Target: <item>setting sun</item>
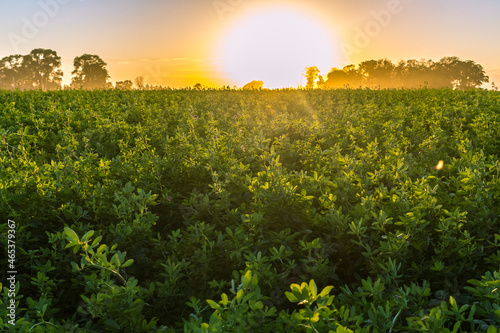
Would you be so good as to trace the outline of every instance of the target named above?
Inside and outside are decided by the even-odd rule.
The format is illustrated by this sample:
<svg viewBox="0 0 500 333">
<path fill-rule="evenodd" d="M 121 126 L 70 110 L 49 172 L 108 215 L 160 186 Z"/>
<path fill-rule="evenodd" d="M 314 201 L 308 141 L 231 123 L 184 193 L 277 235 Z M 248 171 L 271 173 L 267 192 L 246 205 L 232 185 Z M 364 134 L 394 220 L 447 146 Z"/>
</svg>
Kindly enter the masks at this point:
<svg viewBox="0 0 500 333">
<path fill-rule="evenodd" d="M 221 39 L 218 49 L 220 65 L 226 76 L 238 85 L 242 85 L 253 80 L 264 80 L 264 86 L 269 88 L 296 87 L 303 83 L 302 76 L 305 67 L 316 66 L 324 72 L 335 65 L 337 60 L 334 51 L 335 39 L 329 30 L 303 13 L 293 9 L 271 7 L 254 12 L 237 21 Z"/>
</svg>

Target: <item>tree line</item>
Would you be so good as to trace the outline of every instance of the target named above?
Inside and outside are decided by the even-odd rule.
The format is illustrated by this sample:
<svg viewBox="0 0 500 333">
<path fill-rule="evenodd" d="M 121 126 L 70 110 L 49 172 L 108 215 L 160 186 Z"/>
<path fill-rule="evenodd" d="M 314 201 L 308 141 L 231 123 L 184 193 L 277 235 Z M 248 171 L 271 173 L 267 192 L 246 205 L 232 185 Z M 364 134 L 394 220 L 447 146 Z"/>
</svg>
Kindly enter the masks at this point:
<svg viewBox="0 0 500 333">
<path fill-rule="evenodd" d="M 482 66 L 471 60 L 462 61 L 457 57 L 446 57 L 437 62 L 430 60 L 411 60 L 401 61 L 397 65 L 386 59 L 364 61 L 357 66 L 353 65 L 346 66 L 341 69 L 333 68 L 325 77 L 321 75 L 317 67 L 306 67 L 307 88 L 321 88 L 325 89 L 340 88 L 419 88 L 423 87 L 434 88 L 456 88 L 461 89 L 476 88 L 489 81 Z M 38 48 L 33 50 L 27 55 L 11 55 L 0 59 L 0 89 L 41 90 L 54 90 L 61 89 L 63 73 L 61 69 L 61 58 L 56 51 Z M 113 88 L 112 83 L 107 81 L 110 77 L 106 68 L 107 64 L 97 55 L 85 54 L 74 59 L 71 83 L 69 88 L 76 89 L 106 89 Z M 132 90 L 134 83 L 130 80 L 116 82 L 115 89 Z M 146 85 L 142 76 L 135 78 L 135 86 L 140 89 L 154 89 L 159 88 Z M 193 87 L 198 90 L 202 86 L 198 84 Z"/>
<path fill-rule="evenodd" d="M 61 58 L 56 51 L 40 48 L 32 50 L 28 55 L 12 55 L 5 57 L 0 60 L 0 89 L 12 90 L 16 89 L 25 90 L 44 90 L 42 91 L 62 89 L 62 81 L 63 73 L 61 69 Z M 106 67 L 107 63 L 102 60 L 98 55 L 84 54 L 75 58 L 73 64 L 72 79 L 69 88 L 76 89 L 106 89 L 113 88 L 112 82 L 107 81 L 110 77 Z M 129 90 L 133 88 L 133 84 L 131 80 L 116 82 L 115 87 L 118 89 Z M 137 77 L 134 82 L 138 88 L 150 87 L 144 85 L 144 77 Z"/>
<path fill-rule="evenodd" d="M 325 77 L 321 76 L 317 67 L 310 67 L 306 68 L 307 88 L 379 88 L 450 88 L 463 89 L 476 88 L 490 81 L 482 66 L 471 60 L 464 61 L 457 57 L 445 57 L 437 62 L 430 60 L 405 60 L 395 64 L 386 59 L 362 61 L 358 66 L 350 65 L 341 68 L 333 68 Z"/>
</svg>

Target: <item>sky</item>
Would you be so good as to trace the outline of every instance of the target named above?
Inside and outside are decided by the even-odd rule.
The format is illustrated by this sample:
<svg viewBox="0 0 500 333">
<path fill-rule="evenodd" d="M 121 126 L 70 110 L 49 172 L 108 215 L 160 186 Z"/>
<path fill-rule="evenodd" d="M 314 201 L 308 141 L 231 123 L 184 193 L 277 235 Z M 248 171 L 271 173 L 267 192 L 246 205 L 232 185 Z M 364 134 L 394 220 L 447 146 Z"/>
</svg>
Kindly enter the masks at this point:
<svg viewBox="0 0 500 333">
<path fill-rule="evenodd" d="M 447 56 L 457 56 L 464 60 L 473 60 L 483 66 L 491 82 L 500 83 L 500 1 L 492 0 L 240 0 L 0 0 L 0 58 L 14 54 L 26 54 L 37 47 L 55 50 L 62 59 L 63 83 L 70 84 L 73 59 L 86 53 L 99 55 L 106 63 L 113 83 L 142 76 L 148 84 L 176 87 L 192 86 L 197 83 L 213 87 L 240 86 L 252 80 L 263 80 L 266 87 L 305 85 L 304 67 L 317 66 L 325 76 L 331 68 L 360 63 L 365 60 L 386 58 L 395 62 L 411 59 L 431 59 L 435 61 Z"/>
</svg>

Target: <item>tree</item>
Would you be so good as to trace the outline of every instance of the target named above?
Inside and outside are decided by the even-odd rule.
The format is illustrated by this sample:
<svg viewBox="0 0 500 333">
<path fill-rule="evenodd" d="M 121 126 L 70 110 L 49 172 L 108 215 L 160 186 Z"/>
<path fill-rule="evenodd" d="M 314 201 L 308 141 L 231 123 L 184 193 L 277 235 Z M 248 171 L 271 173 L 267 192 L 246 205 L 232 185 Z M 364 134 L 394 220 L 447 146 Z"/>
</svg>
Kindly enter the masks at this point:
<svg viewBox="0 0 500 333">
<path fill-rule="evenodd" d="M 130 80 L 126 80 L 124 81 L 120 81 L 116 82 L 115 89 L 122 90 L 132 90 L 133 86 L 133 82 Z"/>
<path fill-rule="evenodd" d="M 480 87 L 484 83 L 489 82 L 489 77 L 485 75 L 485 72 L 482 66 L 478 64 L 471 60 L 466 61 L 461 61 L 457 64 L 455 80 L 456 84 L 455 87 L 463 90 L 467 89 Z"/>
<path fill-rule="evenodd" d="M 356 88 L 360 87 L 362 83 L 363 75 L 356 69 L 355 65 L 348 65 L 341 70 L 336 68 L 332 68 L 332 70 L 327 74 L 327 80 L 324 85 L 328 88 L 343 88 L 347 87 Z"/>
<path fill-rule="evenodd" d="M 136 77 L 134 81 L 136 86 L 137 86 L 138 89 L 143 89 L 144 87 L 144 83 L 145 81 L 143 76 L 138 76 L 140 77 Z"/>
<path fill-rule="evenodd" d="M 259 90 L 263 88 L 263 81 L 254 81 L 256 80 L 252 81 L 243 86 L 243 89 L 246 90 Z"/>
<path fill-rule="evenodd" d="M 412 59 L 405 61 L 400 61 L 393 71 L 394 81 L 396 87 L 407 88 L 419 88 L 423 87 L 434 88 L 442 88 L 450 86 L 450 80 L 449 73 L 447 73 L 445 68 L 431 60 L 427 60 L 423 59 L 419 61 L 414 59 Z"/>
<path fill-rule="evenodd" d="M 325 87 L 326 82 L 325 81 L 323 76 L 319 75 L 317 83 L 317 87 L 321 89 L 324 89 Z"/>
<path fill-rule="evenodd" d="M 81 89 L 101 89 L 110 88 L 110 83 L 106 81 L 110 77 L 106 68 L 107 64 L 97 55 L 85 54 L 74 59 L 74 69 L 72 73 L 73 76 L 71 84 L 72 88 Z"/>
<path fill-rule="evenodd" d="M 315 83 L 317 79 L 320 72 L 318 68 L 315 66 L 312 67 L 309 67 L 305 68 L 306 72 L 307 73 L 303 75 L 306 77 L 307 81 L 306 88 L 311 89 L 315 87 Z"/>
<path fill-rule="evenodd" d="M 45 90 L 60 89 L 62 80 L 63 73 L 60 68 L 61 66 L 61 57 L 57 55 L 57 52 L 49 49 L 33 49 L 28 55 L 24 56 L 23 63 L 26 73 L 26 80 L 29 81 L 31 88 Z"/>
<path fill-rule="evenodd" d="M 347 79 L 346 74 L 343 70 L 336 68 L 332 68 L 330 72 L 327 75 L 326 87 L 329 88 L 341 88 L 345 87 L 347 83 Z"/>
<path fill-rule="evenodd" d="M 390 61 L 386 59 L 382 59 L 378 60 L 371 60 L 362 62 L 359 66 L 359 70 L 363 75 L 365 79 L 367 86 L 371 87 L 376 86 L 383 88 L 388 88 L 393 86 L 392 80 L 392 76 L 395 65 Z"/>
<path fill-rule="evenodd" d="M 24 70 L 23 64 L 24 56 L 20 55 L 10 55 L 12 56 L 5 57 L 0 60 L 0 89 L 11 89 L 22 88 L 25 84 L 25 78 L 26 74 Z"/>
</svg>

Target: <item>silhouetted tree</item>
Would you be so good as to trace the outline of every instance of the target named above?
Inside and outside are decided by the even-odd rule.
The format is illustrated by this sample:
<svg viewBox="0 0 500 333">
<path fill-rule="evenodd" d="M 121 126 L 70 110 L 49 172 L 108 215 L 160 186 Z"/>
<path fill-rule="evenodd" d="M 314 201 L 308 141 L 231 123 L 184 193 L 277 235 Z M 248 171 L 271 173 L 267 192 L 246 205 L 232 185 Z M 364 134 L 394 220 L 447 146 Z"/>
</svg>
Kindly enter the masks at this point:
<svg viewBox="0 0 500 333">
<path fill-rule="evenodd" d="M 463 61 L 458 60 L 453 63 L 453 79 L 454 87 L 462 90 L 479 87 L 484 83 L 489 82 L 489 77 L 485 75 L 485 72 L 482 66 L 478 64 L 471 60 Z"/>
<path fill-rule="evenodd" d="M 399 62 L 396 67 L 391 61 L 385 59 L 364 61 L 359 65 L 358 69 L 353 65 L 347 66 L 342 69 L 333 68 L 327 76 L 327 80 L 325 86 L 328 88 L 357 87 L 362 86 L 369 87 L 392 88 L 418 88 L 422 87 L 435 88 L 449 88 L 466 89 L 478 87 L 489 80 L 484 71 L 483 67 L 471 60 L 463 61 L 456 57 L 446 57 L 437 62 L 430 60 L 422 60 L 418 61 L 413 59 Z"/>
<path fill-rule="evenodd" d="M 85 54 L 74 59 L 74 69 L 72 73 L 73 76 L 71 84 L 71 88 L 82 89 L 98 89 L 109 88 L 111 84 L 106 80 L 110 77 L 106 68 L 107 64 L 97 55 Z"/>
<path fill-rule="evenodd" d="M 356 88 L 360 87 L 362 84 L 363 75 L 356 69 L 355 65 L 348 65 L 341 70 L 334 67 L 327 76 L 327 80 L 324 87 L 331 88 L 348 88 L 346 87 Z"/>
<path fill-rule="evenodd" d="M 315 87 L 315 83 L 317 79 L 320 72 L 318 68 L 315 66 L 311 67 L 309 67 L 305 68 L 306 72 L 305 76 L 307 80 L 306 88 L 311 89 Z"/>
<path fill-rule="evenodd" d="M 332 68 L 330 72 L 329 72 L 327 76 L 326 87 L 329 88 L 345 88 L 347 84 L 347 77 L 346 73 L 342 70 L 337 68 Z"/>
<path fill-rule="evenodd" d="M 365 82 L 368 87 L 378 86 L 382 88 L 386 88 L 394 86 L 391 81 L 393 71 L 395 67 L 393 63 L 386 59 L 382 59 L 378 60 L 371 60 L 362 62 L 359 66 L 359 70 L 361 74 L 363 74 Z"/>
<path fill-rule="evenodd" d="M 405 61 L 400 61 L 394 69 L 394 75 L 395 79 L 394 82 L 398 87 L 407 88 L 418 88 L 422 87 L 427 86 L 430 79 L 430 68 L 423 61 L 419 61 L 412 59 Z M 432 66 L 432 62 L 430 65 Z"/>
<path fill-rule="evenodd" d="M 202 84 L 198 83 L 194 85 L 193 88 L 195 90 L 202 90 L 203 88 Z"/>
<path fill-rule="evenodd" d="M 25 78 L 26 74 L 23 65 L 24 56 L 20 55 L 10 55 L 12 56 L 5 57 L 0 60 L 0 89 L 14 89 L 18 88 L 22 89 L 25 84 Z"/>
<path fill-rule="evenodd" d="M 60 89 L 63 73 L 60 69 L 61 63 L 61 59 L 55 51 L 47 49 L 36 49 L 31 51 L 28 55 L 11 55 L 0 60 L 0 88 L 5 89 L 40 89 L 44 90 L 56 89 Z"/>
<path fill-rule="evenodd" d="M 145 81 L 143 76 L 138 76 L 140 77 L 136 77 L 134 81 L 136 86 L 137 86 L 138 89 L 143 89 L 144 87 L 144 83 Z"/>
<path fill-rule="evenodd" d="M 321 89 L 325 88 L 325 85 L 326 83 L 323 76 L 319 75 L 318 78 L 317 83 L 317 87 Z"/>
<path fill-rule="evenodd" d="M 132 90 L 133 86 L 133 82 L 130 80 L 126 80 L 124 81 L 120 81 L 116 82 L 115 89 L 122 90 Z"/>
<path fill-rule="evenodd" d="M 60 89 L 63 73 L 60 68 L 61 66 L 61 57 L 57 55 L 57 52 L 49 49 L 35 49 L 23 58 L 23 67 L 25 67 L 26 73 L 26 79 L 33 89 L 38 89 L 45 90 Z"/>
<path fill-rule="evenodd" d="M 263 81 L 254 81 L 256 80 L 252 81 L 243 86 L 243 89 L 246 90 L 259 90 L 263 88 Z"/>
</svg>

